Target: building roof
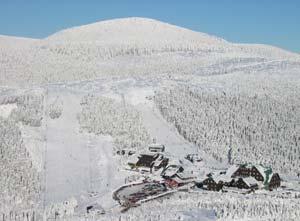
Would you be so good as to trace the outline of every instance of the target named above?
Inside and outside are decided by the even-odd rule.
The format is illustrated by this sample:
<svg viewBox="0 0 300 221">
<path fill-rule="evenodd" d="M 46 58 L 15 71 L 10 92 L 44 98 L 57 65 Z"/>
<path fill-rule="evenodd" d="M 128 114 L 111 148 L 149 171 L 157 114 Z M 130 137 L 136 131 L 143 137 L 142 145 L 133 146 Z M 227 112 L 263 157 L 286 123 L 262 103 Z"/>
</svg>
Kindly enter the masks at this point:
<svg viewBox="0 0 300 221">
<path fill-rule="evenodd" d="M 164 169 L 161 174 L 163 176 L 167 177 L 171 177 L 175 176 L 179 171 L 181 167 L 182 168 L 181 166 L 174 165 L 170 165 Z"/>
<path fill-rule="evenodd" d="M 268 178 L 264 184 L 266 185 L 270 183 L 271 180 L 274 175 L 278 175 L 279 176 L 279 174 L 277 173 L 274 173 L 270 174 Z M 279 178 L 280 178 L 281 177 L 279 177 Z"/>
<path fill-rule="evenodd" d="M 149 147 L 154 148 L 162 148 L 166 147 L 162 144 L 154 143 L 151 144 L 147 147 L 151 148 Z"/>
<path fill-rule="evenodd" d="M 178 177 L 183 180 L 187 180 L 194 179 L 196 178 L 190 174 L 186 171 L 181 171 L 183 172 L 179 172 L 175 175 Z"/>
<path fill-rule="evenodd" d="M 269 167 L 265 167 L 261 165 L 256 165 L 253 167 L 257 167 L 256 168 L 260 173 L 263 177 L 265 185 L 266 184 L 271 176 L 272 172 L 272 169 Z"/>
<path fill-rule="evenodd" d="M 253 186 L 258 185 L 258 182 L 255 178 L 251 177 L 245 177 L 247 178 L 240 178 L 243 179 L 243 180 L 249 187 Z"/>
<path fill-rule="evenodd" d="M 152 162 L 156 159 L 154 156 L 155 155 L 145 155 L 147 154 L 143 155 L 145 154 L 141 155 L 140 156 L 137 162 L 136 161 L 136 166 L 151 167 Z"/>
<path fill-rule="evenodd" d="M 177 182 L 178 183 L 186 183 L 191 182 L 191 179 L 181 179 L 180 177 L 176 176 L 172 177 L 171 179 Z"/>
<path fill-rule="evenodd" d="M 271 167 L 267 167 L 259 164 L 258 165 L 250 164 L 252 163 L 248 163 L 240 165 L 244 167 L 251 169 L 249 168 L 255 167 L 263 177 L 265 183 L 266 182 L 267 182 L 269 178 L 272 173 L 272 169 Z"/>
<path fill-rule="evenodd" d="M 226 174 L 227 176 L 232 177 L 233 174 L 238 170 L 240 166 L 238 165 L 233 165 L 227 169 Z"/>
<path fill-rule="evenodd" d="M 231 178 L 231 176 L 226 175 L 228 174 L 222 174 L 220 175 L 211 177 L 216 181 L 214 182 L 218 183 L 220 181 L 227 182 L 231 182 L 233 178 Z"/>
<path fill-rule="evenodd" d="M 102 206 L 97 202 L 96 202 L 92 204 L 88 206 L 87 205 L 87 209 L 91 211 L 96 211 L 94 210 L 100 211 L 104 213 L 105 212 Z"/>
</svg>

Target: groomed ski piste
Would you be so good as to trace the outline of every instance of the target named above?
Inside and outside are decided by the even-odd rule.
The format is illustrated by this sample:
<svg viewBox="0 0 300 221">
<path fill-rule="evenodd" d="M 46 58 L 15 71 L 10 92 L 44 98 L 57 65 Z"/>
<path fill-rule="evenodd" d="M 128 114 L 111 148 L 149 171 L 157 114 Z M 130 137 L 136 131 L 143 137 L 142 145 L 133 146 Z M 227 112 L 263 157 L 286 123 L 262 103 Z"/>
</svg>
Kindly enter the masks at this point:
<svg viewBox="0 0 300 221">
<path fill-rule="evenodd" d="M 237 45 L 209 35 L 194 32 L 150 19 L 129 18 L 108 21 L 66 30 L 42 40 L 17 39 L 5 36 L 0 37 L 0 66 L 1 78 L 0 115 L 1 167 L 0 220 L 67 220 L 297 220 L 300 216 L 299 151 L 300 59 L 298 55 L 272 47 L 260 45 Z M 135 206 L 124 207 L 112 196 L 120 187 L 142 182 L 148 179 L 162 179 L 159 175 L 128 170 L 128 164 L 132 156 L 120 155 L 116 151 L 130 150 L 138 154 L 147 153 L 149 144 L 153 142 L 164 145 L 166 149 L 164 154 L 171 159 L 173 164 L 180 162 L 185 171 L 192 171 L 196 181 L 202 181 L 210 172 L 226 170 L 233 164 L 250 163 L 270 166 L 282 179 L 280 187 L 272 191 L 261 189 L 246 194 L 236 188 L 225 191 L 209 191 L 196 187 L 171 190 L 139 200 Z M 196 166 L 184 159 L 189 154 L 200 155 L 201 160 Z"/>
</svg>

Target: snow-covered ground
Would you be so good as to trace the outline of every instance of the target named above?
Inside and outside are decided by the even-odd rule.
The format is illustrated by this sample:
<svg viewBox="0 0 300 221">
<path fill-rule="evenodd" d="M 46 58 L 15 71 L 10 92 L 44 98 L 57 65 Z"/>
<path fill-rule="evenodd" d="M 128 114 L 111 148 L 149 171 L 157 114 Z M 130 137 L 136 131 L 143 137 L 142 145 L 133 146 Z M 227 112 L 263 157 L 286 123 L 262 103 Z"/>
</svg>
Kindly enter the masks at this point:
<svg viewBox="0 0 300 221">
<path fill-rule="evenodd" d="M 81 110 L 80 103 L 84 94 L 82 90 L 60 88 L 58 91 L 57 86 L 46 88 L 45 103 L 46 110 L 53 101 L 58 98 L 63 105 L 61 117 L 52 120 L 47 114 L 43 120 L 45 130 L 40 132 L 45 134 L 45 141 L 44 139 L 45 151 L 44 170 L 45 176 L 44 180 L 45 190 L 43 202 L 46 209 L 54 204 L 66 201 L 72 198 L 76 199 L 79 205 L 79 211 L 84 211 L 87 206 L 97 202 L 108 212 L 118 204 L 112 198 L 113 191 L 125 183 L 128 172 L 124 171 L 127 162 L 123 160 L 120 161 L 113 151 L 113 140 L 108 136 L 100 136 L 80 130 L 79 123 L 77 117 Z M 153 89 L 145 88 L 146 92 L 139 88 L 127 88 L 124 91 L 120 90 L 119 93 L 124 95 L 125 103 L 132 93 L 136 94 L 140 94 L 139 99 L 130 100 L 140 112 L 143 120 L 143 124 L 147 129 L 152 138 L 166 146 L 168 152 L 177 157 L 183 158 L 189 153 L 197 153 L 197 147 L 188 143 L 178 133 L 175 128 L 169 125 L 162 117 L 152 102 L 147 99 L 154 93 Z M 113 89 L 105 96 L 113 97 L 120 102 L 120 95 L 114 93 Z M 33 138 L 28 145 L 34 145 Z M 86 88 L 83 83 L 80 88 Z M 88 89 L 85 93 L 89 93 Z"/>
<path fill-rule="evenodd" d="M 0 108 L 0 116 L 4 118 L 6 118 L 10 115 L 11 111 L 17 107 L 17 105 L 15 104 L 4 104 L 6 105 L 1 105 Z"/>
<path fill-rule="evenodd" d="M 0 213 L 21 220 L 23 214 L 40 218 L 37 214 L 46 212 L 52 219 L 58 207 L 61 214 L 68 210 L 65 218 L 71 220 L 87 220 L 91 218 L 84 218 L 87 206 L 97 204 L 105 211 L 96 220 L 200 220 L 270 220 L 297 220 L 300 216 L 299 173 L 299 130 L 300 56 L 271 46 L 259 45 L 234 44 L 213 36 L 188 30 L 150 19 L 130 18 L 101 22 L 90 25 L 65 30 L 40 40 L 0 36 L 0 81 L 1 157 L 7 161 L 1 164 L 1 196 L 10 203 L 0 209 Z M 232 156 L 236 162 L 270 163 L 282 172 L 285 188 L 271 192 L 264 191 L 246 195 L 231 192 L 219 193 L 200 191 L 177 193 L 145 203 L 124 213 L 120 211 L 118 204 L 112 197 L 113 192 L 125 183 L 142 178 L 139 174 L 125 170 L 128 157 L 116 155 L 116 150 L 129 148 L 139 151 L 145 151 L 150 141 L 165 144 L 167 154 L 181 160 L 188 154 L 197 153 L 203 160 L 195 170 L 202 175 L 215 169 L 228 168 L 228 144 L 235 144 Z M 8 191 L 16 190 L 22 191 L 14 195 Z M 235 107 L 234 112 L 228 112 L 231 106 Z M 235 128 L 235 133 L 231 133 L 231 128 Z M 270 152 L 277 156 L 269 156 Z"/>
<path fill-rule="evenodd" d="M 53 119 L 49 118 L 45 119 L 46 123 L 46 136 L 45 140 L 46 144 L 45 157 L 45 206 L 54 203 L 61 202 L 74 196 L 79 202 L 81 198 L 85 198 L 90 194 L 95 194 L 104 198 L 108 201 L 102 204 L 104 208 L 112 203 L 111 191 L 118 187 L 125 180 L 124 176 L 117 171 L 118 165 L 113 157 L 113 150 L 112 139 L 108 136 L 98 136 L 86 133 L 80 131 L 79 123 L 76 116 L 81 112 L 80 102 L 83 95 L 72 91 L 64 90 L 52 92 L 49 88 L 47 92 L 46 102 L 50 104 L 52 99 L 58 96 L 63 102 L 63 111 L 61 116 L 57 119 Z"/>
<path fill-rule="evenodd" d="M 59 92 L 60 95 L 64 102 L 63 112 L 60 118 L 52 120 L 48 119 L 45 119 L 46 123 L 46 136 L 45 140 L 46 144 L 45 165 L 45 177 L 46 181 L 45 186 L 45 199 L 47 205 L 50 202 L 59 202 L 75 195 L 79 195 L 83 192 L 89 191 L 89 150 L 85 139 L 80 135 L 78 123 L 76 117 L 77 111 L 80 109 L 79 98 L 69 93 Z M 51 92 L 48 91 L 48 97 L 45 98 L 51 100 Z"/>
</svg>

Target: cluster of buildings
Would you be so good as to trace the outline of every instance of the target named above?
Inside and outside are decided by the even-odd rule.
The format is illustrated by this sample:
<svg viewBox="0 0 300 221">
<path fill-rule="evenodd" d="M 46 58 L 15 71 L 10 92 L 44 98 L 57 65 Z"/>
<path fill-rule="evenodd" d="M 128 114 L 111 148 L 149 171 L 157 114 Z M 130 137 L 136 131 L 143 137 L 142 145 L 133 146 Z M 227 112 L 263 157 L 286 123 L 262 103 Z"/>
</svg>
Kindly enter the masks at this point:
<svg viewBox="0 0 300 221">
<path fill-rule="evenodd" d="M 197 171 L 192 171 L 197 168 L 190 165 L 203 161 L 197 154 L 190 154 L 185 157 L 185 160 L 177 160 L 165 153 L 164 154 L 165 147 L 162 145 L 153 145 L 149 147 L 149 152 L 141 154 L 132 153 L 128 152 L 129 160 L 127 167 L 128 170 L 139 172 L 141 174 L 146 174 L 147 178 L 135 183 L 130 183 L 121 187 L 115 191 L 113 198 L 119 201 L 121 205 L 134 204 L 143 201 L 159 197 L 175 190 L 196 187 L 206 190 L 217 191 L 223 190 L 225 191 L 231 188 L 246 189 L 244 190 L 253 191 L 259 189 L 273 190 L 281 186 L 281 180 L 278 173 L 274 173 L 270 167 L 265 167 L 261 165 L 245 164 L 237 165 L 233 165 L 226 170 L 209 173 L 203 178 L 196 177 Z M 122 155 L 126 154 L 126 150 L 123 154 Z"/>
<path fill-rule="evenodd" d="M 229 168 L 225 171 L 213 173 L 208 174 L 206 178 L 201 182 L 197 182 L 197 186 L 209 190 L 218 191 L 226 187 L 232 187 L 242 189 L 254 190 L 259 189 L 263 189 L 272 190 L 280 187 L 281 183 L 281 179 L 278 173 L 274 173 L 270 167 L 265 167 L 261 165 L 242 164 L 240 165 L 234 165 Z"/>
<path fill-rule="evenodd" d="M 128 162 L 128 169 L 130 170 L 137 171 L 141 173 L 148 173 L 152 174 L 155 179 L 163 183 L 168 187 L 173 188 L 182 186 L 188 183 L 194 182 L 196 177 L 190 175 L 192 175 L 189 171 L 185 170 L 182 164 L 176 162 L 165 154 L 163 153 L 166 148 L 162 145 L 149 145 L 149 153 L 135 155 L 135 157 L 131 158 L 131 162 Z M 197 158 L 194 155 L 192 159 Z"/>
<path fill-rule="evenodd" d="M 184 168 L 184 165 L 178 161 L 178 162 L 166 153 L 164 153 L 165 147 L 162 145 L 155 144 L 157 145 L 150 145 L 148 153 L 133 154 L 127 151 L 124 152 L 120 151 L 120 155 L 129 155 L 129 161 L 127 164 L 127 169 L 131 171 L 135 171 L 145 176 L 141 180 L 127 184 L 122 186 L 113 193 L 113 198 L 120 203 L 123 207 L 128 208 L 143 202 L 170 194 L 180 188 L 188 188 L 186 184 L 192 184 L 193 186 L 196 179 L 187 168 Z M 195 156 L 190 156 L 190 158 L 196 159 Z"/>
<path fill-rule="evenodd" d="M 150 153 L 137 155 L 137 157 L 133 162 L 128 162 L 129 169 L 138 171 L 144 173 L 142 172 L 156 173 L 158 170 L 165 184 L 171 187 L 176 187 L 184 185 L 191 182 L 195 182 L 197 187 L 199 187 L 208 190 L 218 191 L 224 188 L 229 187 L 252 190 L 263 189 L 272 190 L 281 186 L 281 179 L 278 173 L 273 173 L 272 168 L 259 165 L 247 164 L 233 165 L 225 171 L 221 171 L 210 173 L 205 178 L 200 181 L 195 177 L 191 176 L 191 173 L 186 173 L 185 168 L 180 164 L 175 164 L 163 153 L 166 148 L 162 145 L 153 145 L 149 147 Z M 195 163 L 201 161 L 201 158 L 196 154 L 190 154 L 186 156 L 186 160 Z"/>
</svg>

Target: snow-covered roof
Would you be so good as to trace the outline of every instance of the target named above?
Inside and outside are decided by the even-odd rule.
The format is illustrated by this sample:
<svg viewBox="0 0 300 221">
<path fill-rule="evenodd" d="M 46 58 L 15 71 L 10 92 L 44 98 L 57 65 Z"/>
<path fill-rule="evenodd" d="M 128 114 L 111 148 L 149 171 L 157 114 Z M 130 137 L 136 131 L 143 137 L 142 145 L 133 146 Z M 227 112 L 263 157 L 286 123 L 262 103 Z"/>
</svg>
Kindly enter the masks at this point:
<svg viewBox="0 0 300 221">
<path fill-rule="evenodd" d="M 170 177 L 174 176 L 178 171 L 179 169 L 179 167 L 174 165 L 174 166 L 172 165 L 170 166 L 168 166 L 162 173 L 163 176 Z"/>
<path fill-rule="evenodd" d="M 188 175 L 184 173 L 178 173 L 177 176 L 175 176 L 171 179 L 174 180 L 179 183 L 187 182 L 191 182 L 191 181 L 195 180 L 195 178 L 190 176 L 186 176 Z"/>
<path fill-rule="evenodd" d="M 89 207 L 89 211 L 98 211 L 102 213 L 106 212 L 105 211 L 101 205 L 97 202 L 95 203 L 94 203 L 90 205 L 87 206 L 88 209 Z"/>
<path fill-rule="evenodd" d="M 263 177 L 265 181 L 266 176 L 265 172 L 265 168 L 259 165 L 258 165 L 254 167 L 256 167 L 256 168 L 260 173 Z"/>
<path fill-rule="evenodd" d="M 270 173 L 265 182 L 263 183 L 265 184 L 269 184 L 273 176 L 276 174 L 279 175 L 276 173 Z"/>
<path fill-rule="evenodd" d="M 211 177 L 216 181 L 214 182 L 218 183 L 220 181 L 226 182 L 230 182 L 232 180 L 231 176 L 229 176 L 226 174 L 222 174 L 220 175 Z"/>
<path fill-rule="evenodd" d="M 186 171 L 183 171 L 176 174 L 180 179 L 181 179 L 185 180 L 193 178 L 194 180 L 195 177 L 191 174 Z"/>
<path fill-rule="evenodd" d="M 171 179 L 177 182 L 177 183 L 181 183 L 185 182 L 185 180 L 180 178 L 181 177 L 176 176 Z"/>
<path fill-rule="evenodd" d="M 246 184 L 250 187 L 256 185 L 258 185 L 258 182 L 255 178 L 251 177 L 245 177 L 247 178 L 242 178 Z"/>
<path fill-rule="evenodd" d="M 265 182 L 267 181 L 272 173 L 272 169 L 269 167 L 265 167 L 261 165 L 255 165 L 256 168 L 260 173 L 262 175 Z"/>
<path fill-rule="evenodd" d="M 128 163 L 132 163 L 135 164 L 139 159 L 139 155 L 135 154 L 130 156 L 129 156 L 127 161 Z"/>
<path fill-rule="evenodd" d="M 226 175 L 230 177 L 238 170 L 239 166 L 237 165 L 233 165 L 227 169 L 226 174 Z"/>
<path fill-rule="evenodd" d="M 263 177 L 264 181 L 266 182 L 269 178 L 269 177 L 272 173 L 272 168 L 270 167 L 263 166 L 259 164 L 260 165 L 250 164 L 252 163 L 248 163 L 246 164 L 240 165 L 250 169 L 253 167 L 255 167 Z"/>
<path fill-rule="evenodd" d="M 164 145 L 163 144 L 153 143 L 149 145 L 149 147 L 160 148 L 164 147 Z"/>
</svg>

